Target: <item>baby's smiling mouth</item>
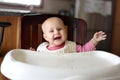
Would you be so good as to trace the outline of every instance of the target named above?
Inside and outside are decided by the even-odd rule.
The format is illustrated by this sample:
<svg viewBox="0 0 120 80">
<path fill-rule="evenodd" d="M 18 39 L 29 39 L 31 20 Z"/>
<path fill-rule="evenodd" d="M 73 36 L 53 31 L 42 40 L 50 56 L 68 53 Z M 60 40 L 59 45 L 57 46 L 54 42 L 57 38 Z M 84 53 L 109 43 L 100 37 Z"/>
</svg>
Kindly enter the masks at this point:
<svg viewBox="0 0 120 80">
<path fill-rule="evenodd" d="M 55 37 L 54 40 L 60 40 L 61 38 L 61 36 L 57 37 Z"/>
</svg>

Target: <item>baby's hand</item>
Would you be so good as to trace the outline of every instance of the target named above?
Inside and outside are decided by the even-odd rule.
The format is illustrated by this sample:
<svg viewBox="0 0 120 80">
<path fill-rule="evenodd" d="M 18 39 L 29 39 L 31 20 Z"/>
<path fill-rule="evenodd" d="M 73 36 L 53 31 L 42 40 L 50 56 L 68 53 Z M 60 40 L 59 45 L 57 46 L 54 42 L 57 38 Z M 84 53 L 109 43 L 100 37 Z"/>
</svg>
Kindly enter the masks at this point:
<svg viewBox="0 0 120 80">
<path fill-rule="evenodd" d="M 31 47 L 30 46 L 29 50 L 34 51 L 35 51 L 35 49 Z"/>
<path fill-rule="evenodd" d="M 91 40 L 92 42 L 95 46 L 101 41 L 106 39 L 107 35 L 106 36 L 105 32 L 101 31 L 97 32 L 96 32 Z"/>
<path fill-rule="evenodd" d="M 105 32 L 101 31 L 97 32 L 96 32 L 93 37 L 95 41 L 96 40 L 98 42 L 106 39 L 107 35 L 106 36 Z"/>
</svg>

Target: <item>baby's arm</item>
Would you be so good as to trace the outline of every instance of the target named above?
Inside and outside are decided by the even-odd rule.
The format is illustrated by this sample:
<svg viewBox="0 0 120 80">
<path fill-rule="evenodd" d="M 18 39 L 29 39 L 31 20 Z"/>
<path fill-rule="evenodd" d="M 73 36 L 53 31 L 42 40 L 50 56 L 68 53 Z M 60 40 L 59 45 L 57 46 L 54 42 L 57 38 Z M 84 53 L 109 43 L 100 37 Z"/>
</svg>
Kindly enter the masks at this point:
<svg viewBox="0 0 120 80">
<path fill-rule="evenodd" d="M 95 46 L 101 41 L 106 39 L 107 35 L 106 36 L 105 32 L 101 31 L 97 32 L 96 32 L 91 40 L 91 41 Z"/>
</svg>

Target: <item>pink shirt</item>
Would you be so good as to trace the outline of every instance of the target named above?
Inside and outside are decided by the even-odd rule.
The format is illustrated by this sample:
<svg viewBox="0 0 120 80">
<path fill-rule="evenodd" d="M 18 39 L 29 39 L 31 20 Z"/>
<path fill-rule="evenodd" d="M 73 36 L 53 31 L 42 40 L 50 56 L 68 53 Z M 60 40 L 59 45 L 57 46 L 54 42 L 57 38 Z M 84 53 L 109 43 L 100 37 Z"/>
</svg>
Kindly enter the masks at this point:
<svg viewBox="0 0 120 80">
<path fill-rule="evenodd" d="M 96 49 L 94 45 L 90 40 L 89 42 L 82 46 L 80 45 L 76 45 L 76 50 L 77 52 L 81 52 L 92 51 Z M 64 47 L 64 44 L 61 45 L 52 47 L 48 47 L 49 50 L 56 50 Z"/>
<path fill-rule="evenodd" d="M 89 42 L 82 46 L 81 45 L 77 45 L 76 47 L 76 51 L 79 52 L 83 52 L 96 50 L 95 46 L 94 45 L 90 40 Z"/>
</svg>

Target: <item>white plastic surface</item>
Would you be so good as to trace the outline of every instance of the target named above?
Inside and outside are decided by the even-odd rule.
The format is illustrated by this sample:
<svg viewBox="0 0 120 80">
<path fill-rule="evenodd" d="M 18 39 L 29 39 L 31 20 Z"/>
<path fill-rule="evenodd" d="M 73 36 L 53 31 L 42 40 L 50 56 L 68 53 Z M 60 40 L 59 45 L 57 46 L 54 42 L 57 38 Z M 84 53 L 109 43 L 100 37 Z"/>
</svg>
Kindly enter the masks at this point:
<svg viewBox="0 0 120 80">
<path fill-rule="evenodd" d="M 12 50 L 7 53 L 1 65 L 1 70 L 2 74 L 10 79 L 15 80 L 120 80 L 120 57 L 117 56 L 111 53 L 106 52 L 102 51 L 95 51 L 79 53 L 73 53 L 55 54 L 45 53 L 41 53 L 34 51 L 25 50 L 21 49 L 14 49 L 16 50 Z"/>
</svg>

